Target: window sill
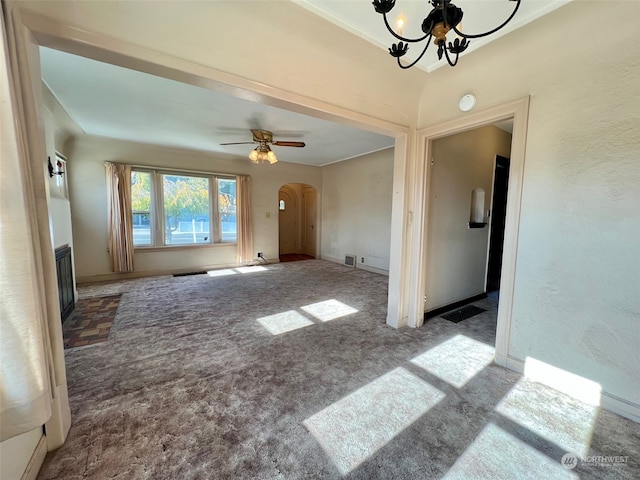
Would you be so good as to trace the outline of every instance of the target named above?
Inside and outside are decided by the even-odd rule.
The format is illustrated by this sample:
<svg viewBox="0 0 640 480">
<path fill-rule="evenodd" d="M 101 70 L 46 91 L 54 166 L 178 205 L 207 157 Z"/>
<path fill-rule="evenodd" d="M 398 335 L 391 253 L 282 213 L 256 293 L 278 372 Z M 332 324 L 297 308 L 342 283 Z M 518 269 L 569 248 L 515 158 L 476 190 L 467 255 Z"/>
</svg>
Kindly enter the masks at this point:
<svg viewBox="0 0 640 480">
<path fill-rule="evenodd" d="M 223 243 L 202 244 L 180 245 L 154 246 L 147 247 L 143 246 L 134 247 L 134 253 L 142 253 L 161 252 L 176 251 L 198 249 L 216 248 L 225 247 L 236 247 L 237 243 L 235 242 L 225 242 Z"/>
</svg>

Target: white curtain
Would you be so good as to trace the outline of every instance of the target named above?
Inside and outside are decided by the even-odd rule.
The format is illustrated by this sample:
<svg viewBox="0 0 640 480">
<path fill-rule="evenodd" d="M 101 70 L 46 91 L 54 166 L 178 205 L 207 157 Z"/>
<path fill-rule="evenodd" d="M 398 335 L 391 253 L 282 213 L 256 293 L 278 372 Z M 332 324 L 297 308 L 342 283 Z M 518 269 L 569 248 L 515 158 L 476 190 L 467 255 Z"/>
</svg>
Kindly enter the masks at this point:
<svg viewBox="0 0 640 480">
<path fill-rule="evenodd" d="M 236 193 L 236 209 L 237 231 L 237 264 L 242 265 L 250 262 L 254 259 L 253 250 L 253 242 L 251 204 L 251 178 L 248 176 L 237 176 Z"/>
<path fill-rule="evenodd" d="M 51 247 L 48 238 L 41 238 L 38 222 L 38 206 L 33 183 L 34 175 L 44 175 L 43 171 L 32 172 L 24 120 L 21 115 L 20 92 L 13 88 L 13 79 L 8 56 L 8 41 L 3 4 L 2 7 L 2 35 L 0 93 L 1 99 L 0 160 L 0 293 L 2 297 L 0 304 L 0 442 L 45 424 L 51 415 L 51 384 L 55 382 L 55 372 L 47 367 L 52 364 L 47 321 L 47 302 L 43 277 L 43 243 Z"/>
<path fill-rule="evenodd" d="M 113 272 L 129 272 L 135 270 L 133 261 L 134 255 L 131 195 L 131 167 L 127 165 L 107 162 L 105 165 L 106 169 L 109 210 L 109 250 Z"/>
</svg>

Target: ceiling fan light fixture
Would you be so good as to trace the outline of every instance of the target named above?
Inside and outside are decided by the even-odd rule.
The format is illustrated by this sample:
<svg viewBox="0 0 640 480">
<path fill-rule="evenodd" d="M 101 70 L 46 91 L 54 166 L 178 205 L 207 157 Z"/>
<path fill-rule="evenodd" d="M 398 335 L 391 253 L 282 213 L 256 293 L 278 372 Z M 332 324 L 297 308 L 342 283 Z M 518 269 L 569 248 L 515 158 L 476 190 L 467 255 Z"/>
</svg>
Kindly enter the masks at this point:
<svg viewBox="0 0 640 480">
<path fill-rule="evenodd" d="M 514 17 L 520 6 L 522 0 L 507 0 L 515 3 L 515 7 L 507 19 L 498 26 L 486 32 L 478 34 L 466 34 L 461 31 L 462 26 L 463 11 L 448 0 L 426 0 L 433 7 L 423 21 L 422 26 L 423 35 L 416 38 L 404 38 L 402 29 L 407 22 L 402 13 L 398 18 L 401 19 L 401 25 L 397 23 L 398 33 L 393 29 L 387 16 L 394 7 L 397 0 L 373 0 L 373 5 L 376 12 L 383 15 L 385 26 L 392 36 L 401 41 L 389 47 L 389 55 L 396 58 L 399 68 L 406 69 L 412 67 L 422 59 L 432 42 L 438 49 L 437 53 L 439 59 L 446 58 L 448 64 L 453 67 L 457 64 L 459 55 L 469 47 L 469 39 L 481 38 L 492 34 L 506 26 Z M 425 42 L 423 50 L 415 60 L 408 64 L 402 64 L 400 58 L 406 54 L 410 43 L 421 43 Z M 451 30 L 458 36 L 454 42 L 447 42 L 446 34 Z"/>
<path fill-rule="evenodd" d="M 266 143 L 261 143 L 256 149 L 252 150 L 248 156 L 252 163 L 257 164 L 275 164 L 278 160 L 275 154 Z"/>
</svg>

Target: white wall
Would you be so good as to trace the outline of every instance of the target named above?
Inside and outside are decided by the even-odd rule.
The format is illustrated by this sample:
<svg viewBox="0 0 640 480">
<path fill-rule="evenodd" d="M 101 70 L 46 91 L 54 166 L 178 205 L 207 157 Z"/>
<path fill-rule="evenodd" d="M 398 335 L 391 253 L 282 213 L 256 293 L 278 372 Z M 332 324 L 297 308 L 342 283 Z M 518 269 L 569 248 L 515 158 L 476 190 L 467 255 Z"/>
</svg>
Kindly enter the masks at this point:
<svg viewBox="0 0 640 480">
<path fill-rule="evenodd" d="M 43 430 L 41 426 L 25 433 L 11 438 L 0 443 L 0 477 L 3 480 L 20 480 L 24 479 L 23 475 L 30 474 L 35 478 L 35 472 L 27 468 L 39 469 L 44 458 L 44 452 L 37 451 L 38 444 L 43 436 Z"/>
<path fill-rule="evenodd" d="M 107 279 L 112 274 L 108 252 L 107 195 L 104 162 L 109 161 L 133 164 L 231 174 L 249 174 L 252 179 L 252 207 L 254 234 L 254 252 L 263 252 L 267 259 L 278 259 L 278 190 L 284 183 L 303 183 L 311 185 L 319 191 L 322 180 L 320 168 L 281 162 L 268 166 L 252 165 L 247 158 L 169 148 L 99 137 L 84 135 L 73 140 L 69 147 L 69 163 L 73 174 L 70 178 L 70 192 L 77 275 L 80 281 Z M 136 274 L 178 271 L 230 265 L 236 262 L 236 245 L 213 245 L 207 246 L 187 247 L 161 251 L 136 251 L 134 261 Z"/>
<path fill-rule="evenodd" d="M 469 90 L 477 94 L 479 109 L 531 94 L 516 274 L 509 356 L 521 360 L 532 357 L 598 382 L 606 393 L 636 405 L 636 416 L 640 410 L 640 295 L 640 207 L 640 55 L 640 37 L 637 33 L 640 2 L 572 2 L 551 14 L 463 58 L 455 69 L 443 68 L 433 73 L 421 99 L 421 125 L 428 126 L 463 115 L 457 111 L 457 99 Z M 615 29 L 607 30 L 606 40 L 585 43 L 587 32 L 601 31 L 603 25 L 616 25 Z"/>
<path fill-rule="evenodd" d="M 427 271 L 425 295 L 427 299 L 424 309 L 431 310 L 484 292 L 485 288 L 489 227 L 472 229 L 468 228 L 470 217 L 472 190 L 481 187 L 485 193 L 485 212 L 491 205 L 495 155 L 509 157 L 511 141 L 510 134 L 494 126 L 487 126 L 433 141 L 433 154 L 434 164 L 431 168 L 431 183 L 429 191 L 429 222 L 427 230 Z"/>
<path fill-rule="evenodd" d="M 353 254 L 357 256 L 358 267 L 371 269 L 382 272 L 388 272 L 389 266 L 393 172 L 393 149 L 384 150 L 327 166 L 322 168 L 322 224 L 321 258 L 343 263 L 345 254 Z"/>
<path fill-rule="evenodd" d="M 73 240 L 70 202 L 68 196 L 68 184 L 71 173 L 67 167 L 63 176 L 56 176 L 50 177 L 45 167 L 45 174 L 47 193 L 50 234 L 54 249 L 67 245 L 71 247 L 72 263 L 75 257 L 75 252 Z M 43 121 L 45 134 L 46 153 L 55 168 L 56 162 L 56 152 L 64 153 L 65 144 L 74 134 L 78 134 L 80 130 L 50 91 L 44 83 L 42 87 L 43 97 L 43 104 L 40 109 L 40 114 Z M 74 297 L 77 302 L 78 296 L 76 287 L 76 272 L 74 267 L 72 273 L 74 288 Z"/>
<path fill-rule="evenodd" d="M 38 12 L 63 23 L 80 27 L 82 31 L 93 32 L 187 60 L 201 66 L 210 67 L 289 92 L 305 96 L 401 125 L 414 125 L 417 113 L 415 98 L 427 75 L 418 69 L 402 71 L 378 48 L 289 1 L 274 0 L 185 2 L 174 0 L 158 2 L 82 2 L 68 0 L 55 2 L 39 1 L 20 1 L 21 9 Z M 243 41 L 235 41 L 242 31 Z"/>
</svg>

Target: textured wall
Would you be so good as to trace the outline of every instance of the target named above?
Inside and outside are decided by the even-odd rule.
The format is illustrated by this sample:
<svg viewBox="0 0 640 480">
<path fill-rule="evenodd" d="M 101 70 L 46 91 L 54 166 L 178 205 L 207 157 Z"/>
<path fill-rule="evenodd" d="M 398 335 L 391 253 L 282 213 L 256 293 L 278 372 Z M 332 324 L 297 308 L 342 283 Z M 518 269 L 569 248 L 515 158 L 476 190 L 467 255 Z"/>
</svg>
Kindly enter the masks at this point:
<svg viewBox="0 0 640 480">
<path fill-rule="evenodd" d="M 322 207 L 322 257 L 343 263 L 345 254 L 355 254 L 359 265 L 388 271 L 391 228 L 391 208 L 393 161 L 393 148 L 323 167 L 322 172 L 323 184 Z M 361 262 L 363 256 L 365 261 Z"/>
<path fill-rule="evenodd" d="M 456 108 L 457 100 L 465 91 L 473 91 L 478 99 L 478 109 L 531 94 L 511 336 L 510 355 L 521 360 L 532 357 L 598 382 L 609 393 L 640 406 L 640 294 L 640 120 L 640 40 L 636 24 L 640 14 L 640 2 L 606 2 L 574 2 L 484 48 L 461 59 L 457 69 L 439 69 L 429 79 L 444 86 L 436 91 L 427 86 L 423 92 L 421 119 L 425 126 L 462 115 Z M 617 25 L 600 41 L 585 43 L 585 36 L 609 24 Z"/>
</svg>

